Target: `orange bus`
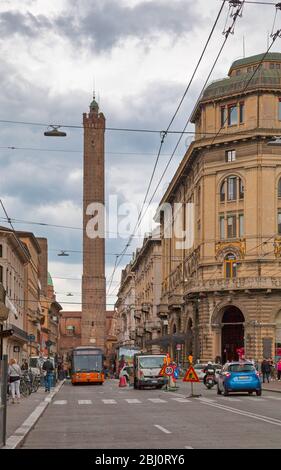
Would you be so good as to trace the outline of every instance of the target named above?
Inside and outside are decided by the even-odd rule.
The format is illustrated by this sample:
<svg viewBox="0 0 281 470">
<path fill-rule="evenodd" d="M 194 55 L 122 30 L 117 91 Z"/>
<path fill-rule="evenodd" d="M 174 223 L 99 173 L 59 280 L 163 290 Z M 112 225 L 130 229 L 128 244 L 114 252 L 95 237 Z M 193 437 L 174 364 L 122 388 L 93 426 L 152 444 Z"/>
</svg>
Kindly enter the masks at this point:
<svg viewBox="0 0 281 470">
<path fill-rule="evenodd" d="M 86 346 L 81 346 L 73 349 L 71 359 L 71 381 L 73 386 L 80 383 L 96 383 L 102 385 L 104 381 L 103 359 L 104 359 L 103 353 L 102 349 L 96 347 Z"/>
</svg>

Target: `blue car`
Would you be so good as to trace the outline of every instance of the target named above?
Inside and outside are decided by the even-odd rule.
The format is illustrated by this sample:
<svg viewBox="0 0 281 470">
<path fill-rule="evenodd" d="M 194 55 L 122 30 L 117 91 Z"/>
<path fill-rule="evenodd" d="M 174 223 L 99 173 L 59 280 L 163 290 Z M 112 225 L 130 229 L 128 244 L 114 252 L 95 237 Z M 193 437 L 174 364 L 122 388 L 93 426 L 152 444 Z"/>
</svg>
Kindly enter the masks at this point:
<svg viewBox="0 0 281 470">
<path fill-rule="evenodd" d="M 255 391 L 257 396 L 261 396 L 262 392 L 260 376 L 253 364 L 248 362 L 231 362 L 224 365 L 218 376 L 217 391 L 218 395 L 222 394 L 226 396 L 231 392 L 247 392 L 251 395 Z"/>
</svg>

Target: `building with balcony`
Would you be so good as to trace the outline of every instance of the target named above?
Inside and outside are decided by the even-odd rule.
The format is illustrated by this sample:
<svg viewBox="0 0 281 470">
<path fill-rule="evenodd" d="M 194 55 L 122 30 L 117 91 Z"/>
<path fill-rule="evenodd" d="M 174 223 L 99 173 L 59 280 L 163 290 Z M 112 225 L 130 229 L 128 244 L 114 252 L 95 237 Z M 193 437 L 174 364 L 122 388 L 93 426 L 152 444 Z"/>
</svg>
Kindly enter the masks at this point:
<svg viewBox="0 0 281 470">
<path fill-rule="evenodd" d="M 28 251 L 20 241 L 12 230 L 4 227 L 0 227 L 0 284 L 4 290 L 5 304 L 7 309 L 3 325 L 3 330 L 13 330 L 13 334 L 3 339 L 3 354 L 8 354 L 8 359 L 12 358 L 16 358 L 19 364 L 27 355 L 28 336 L 25 326 L 25 309 L 24 298 L 25 272 L 26 266 L 29 262 L 30 256 Z"/>
<path fill-rule="evenodd" d="M 167 327 L 168 335 L 177 338 L 169 343 L 170 351 L 175 357 L 177 339 L 182 345 L 182 362 L 190 352 L 196 359 L 213 360 L 219 356 L 223 362 L 238 358 L 237 349 L 244 348 L 245 357 L 259 359 L 281 355 L 281 273 L 280 269 L 281 237 L 281 148 L 268 145 L 272 137 L 281 133 L 281 53 L 269 53 L 259 68 L 263 54 L 234 61 L 229 71 L 228 77 L 210 84 L 200 98 L 193 112 L 192 121 L 195 125 L 195 139 L 189 147 L 161 201 L 158 211 L 161 223 L 162 253 L 162 292 L 157 313 Z M 171 216 L 167 224 L 164 207 L 171 207 Z M 183 235 L 175 234 L 175 227 L 180 220 Z M 184 204 L 181 212 L 175 203 Z"/>
<path fill-rule="evenodd" d="M 132 260 L 122 272 L 121 282 L 118 294 L 118 299 L 116 304 L 118 323 L 118 346 L 137 348 L 144 351 L 158 353 L 162 349 L 158 340 L 161 335 L 161 326 L 159 318 L 157 315 L 157 306 L 160 302 L 161 288 L 161 267 L 162 263 L 161 242 L 158 234 L 156 232 L 145 237 L 141 248 L 137 250 Z"/>
</svg>

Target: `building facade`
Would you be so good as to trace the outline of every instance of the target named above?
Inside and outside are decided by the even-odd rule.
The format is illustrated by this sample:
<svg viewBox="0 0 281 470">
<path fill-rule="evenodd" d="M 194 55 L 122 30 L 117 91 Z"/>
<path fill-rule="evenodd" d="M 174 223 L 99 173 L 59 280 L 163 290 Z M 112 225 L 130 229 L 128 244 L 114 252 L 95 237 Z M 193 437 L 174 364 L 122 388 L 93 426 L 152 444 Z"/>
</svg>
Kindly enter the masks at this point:
<svg viewBox="0 0 281 470">
<path fill-rule="evenodd" d="M 177 170 L 160 204 L 160 210 L 163 263 L 161 300 L 158 307 L 159 318 L 168 325 L 168 334 L 172 337 L 178 335 L 182 338 L 181 360 L 185 362 L 187 354 L 192 353 L 195 358 L 205 361 L 219 357 L 222 361 L 238 359 L 238 350 L 244 350 L 244 356 L 259 359 L 281 355 L 281 285 L 280 264 L 281 242 L 281 148 L 268 145 L 273 136 L 281 134 L 281 53 L 269 53 L 259 68 L 263 54 L 235 61 L 232 65 L 227 78 L 216 82 L 208 86 L 194 109 L 192 121 L 195 125 L 196 135 Z M 175 234 L 175 226 L 180 218 L 182 229 L 188 234 L 192 228 L 194 241 L 189 244 L 178 243 L 184 239 Z M 171 207 L 171 218 L 165 215 L 164 205 Z M 192 213 L 192 225 L 186 209 L 188 203 Z M 170 353 L 176 354 L 174 342 L 171 342 Z M 178 212 L 178 206 L 174 203 L 184 204 L 182 212 Z M 167 235 L 167 227 L 172 233 Z"/>
<path fill-rule="evenodd" d="M 104 115 L 100 113 L 98 105 L 94 98 L 91 104 L 89 113 L 83 113 L 84 139 L 84 164 L 83 187 L 83 265 L 82 288 L 82 310 L 81 343 L 83 345 L 96 346 L 104 349 L 105 343 L 106 301 L 105 258 L 104 209 L 105 198 L 104 193 L 104 142 L 105 120 Z M 97 237 L 94 232 L 99 232 Z"/>
<path fill-rule="evenodd" d="M 29 261 L 30 257 L 28 252 L 23 244 L 17 238 L 13 231 L 4 227 L 0 227 L 0 283 L 5 290 L 5 304 L 8 310 L 8 315 L 3 323 L 3 330 L 13 330 L 13 334 L 3 339 L 3 349 L 2 353 L 8 355 L 8 359 L 16 358 L 19 364 L 27 356 L 28 336 L 25 327 L 25 305 L 24 301 L 25 287 L 25 268 Z"/>
<path fill-rule="evenodd" d="M 159 353 L 162 349 L 162 345 L 160 340 L 161 332 L 161 324 L 157 314 L 157 306 L 160 302 L 161 290 L 161 270 L 162 262 L 161 241 L 158 235 L 154 233 L 145 237 L 141 248 L 137 250 L 133 259 L 122 272 L 121 282 L 116 305 L 118 321 L 118 347 L 134 347 L 150 353 Z"/>
</svg>

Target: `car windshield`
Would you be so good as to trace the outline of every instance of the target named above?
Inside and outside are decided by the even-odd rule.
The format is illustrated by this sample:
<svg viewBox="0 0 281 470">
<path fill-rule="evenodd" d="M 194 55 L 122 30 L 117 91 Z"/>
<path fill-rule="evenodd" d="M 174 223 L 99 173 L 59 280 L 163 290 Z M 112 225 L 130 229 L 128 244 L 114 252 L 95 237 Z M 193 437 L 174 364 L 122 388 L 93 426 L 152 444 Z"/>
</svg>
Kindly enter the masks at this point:
<svg viewBox="0 0 281 470">
<path fill-rule="evenodd" d="M 96 372 L 101 372 L 102 370 L 102 356 L 100 355 L 80 355 L 78 356 L 74 356 L 73 361 L 73 367 L 74 371 L 81 372 L 89 372 L 93 371 Z"/>
<path fill-rule="evenodd" d="M 255 371 L 255 367 L 251 364 L 231 364 L 233 365 L 229 365 L 228 370 L 231 372 L 251 372 Z"/>
<path fill-rule="evenodd" d="M 139 360 L 140 369 L 141 368 L 145 369 L 154 368 L 161 368 L 163 365 L 165 356 L 150 356 L 146 357 L 141 357 Z"/>
</svg>

